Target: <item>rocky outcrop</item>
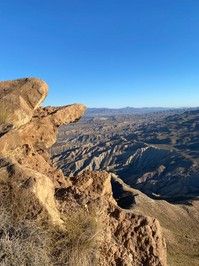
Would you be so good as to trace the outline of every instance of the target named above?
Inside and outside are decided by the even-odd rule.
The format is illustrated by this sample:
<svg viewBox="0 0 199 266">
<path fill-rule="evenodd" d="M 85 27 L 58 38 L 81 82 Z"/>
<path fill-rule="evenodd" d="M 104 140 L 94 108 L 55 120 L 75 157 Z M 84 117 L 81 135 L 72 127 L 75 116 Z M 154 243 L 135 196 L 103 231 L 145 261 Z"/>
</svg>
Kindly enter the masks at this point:
<svg viewBox="0 0 199 266">
<path fill-rule="evenodd" d="M 55 108 L 37 108 L 47 95 L 47 84 L 40 80 L 33 78 L 27 78 L 14 81 L 0 82 L 0 116 L 6 111 L 6 116 L 1 120 L 0 155 L 3 166 L 0 170 L 4 178 L 1 177 L 1 185 L 4 184 L 4 190 L 9 190 L 10 196 L 14 202 L 26 202 L 28 197 L 41 206 L 36 208 L 39 211 L 43 210 L 49 214 L 49 218 L 54 222 L 58 223 L 62 223 L 56 204 L 54 197 L 54 192 L 55 186 L 67 185 L 62 172 L 53 167 L 50 161 L 48 154 L 47 149 L 53 145 L 56 141 L 57 129 L 59 125 L 73 122 L 77 120 L 84 114 L 85 106 L 77 104 Z M 26 193 L 23 193 L 25 188 Z"/>
<path fill-rule="evenodd" d="M 65 189 L 61 188 L 56 190 L 56 197 L 62 207 L 62 212 L 69 212 L 71 206 L 84 209 L 89 210 L 94 208 L 100 210 L 100 215 L 105 225 L 102 238 L 103 238 L 100 255 L 100 261 L 98 265 L 156 265 L 166 265 L 166 245 L 163 237 L 162 236 L 162 231 L 159 223 L 156 219 L 133 213 L 132 211 L 126 211 L 118 207 L 112 195 L 111 179 L 112 175 L 104 171 L 98 172 L 91 172 L 87 171 L 81 175 L 71 178 L 72 185 Z M 64 202 L 71 202 L 70 206 L 66 206 Z"/>
<path fill-rule="evenodd" d="M 47 84 L 43 81 L 38 79 L 32 78 L 21 79 L 10 81 L 0 82 L 0 119 L 4 120 L 3 123 L 12 125 L 15 127 L 19 127 L 25 124 L 30 121 L 33 115 L 34 110 L 39 107 L 41 103 L 45 98 L 47 94 Z"/>
<path fill-rule="evenodd" d="M 166 247 L 159 223 L 156 219 L 142 215 L 135 214 L 131 211 L 127 212 L 118 206 L 112 195 L 111 176 L 108 172 L 87 172 L 81 175 L 69 178 L 65 178 L 61 170 L 57 169 L 51 162 L 48 150 L 56 141 L 57 129 L 60 125 L 71 123 L 80 119 L 86 109 L 83 105 L 75 104 L 62 107 L 52 107 L 40 108 L 40 104 L 47 94 L 47 84 L 40 80 L 31 78 L 0 83 L 0 109 L 1 113 L 0 128 L 0 193 L 1 201 L 0 206 L 10 213 L 13 223 L 26 220 L 32 221 L 38 220 L 43 224 L 48 223 L 61 230 L 66 227 L 66 222 L 63 217 L 67 220 L 72 214 L 82 210 L 89 215 L 92 210 L 100 211 L 100 219 L 102 223 L 98 261 L 98 265 L 148 265 L 152 266 L 159 265 L 166 266 Z M 59 255 L 60 250 L 53 253 L 55 257 Z M 93 223 L 97 223 L 95 217 Z"/>
</svg>

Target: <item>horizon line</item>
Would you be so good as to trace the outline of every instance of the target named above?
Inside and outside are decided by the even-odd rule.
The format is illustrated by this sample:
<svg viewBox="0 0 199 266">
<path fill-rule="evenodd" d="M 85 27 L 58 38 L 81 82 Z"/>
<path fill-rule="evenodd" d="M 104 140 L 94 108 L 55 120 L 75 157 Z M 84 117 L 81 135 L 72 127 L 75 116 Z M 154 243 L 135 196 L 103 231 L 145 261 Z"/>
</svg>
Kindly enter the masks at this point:
<svg viewBox="0 0 199 266">
<path fill-rule="evenodd" d="M 173 107 L 163 106 L 151 106 L 147 107 L 149 106 L 135 107 L 131 106 L 115 107 L 98 107 L 88 106 L 87 109 L 126 109 L 130 108 L 135 109 L 153 109 L 151 108 L 156 109 L 190 109 L 199 108 L 199 106 L 185 106 L 175 107 L 171 106 Z"/>
</svg>

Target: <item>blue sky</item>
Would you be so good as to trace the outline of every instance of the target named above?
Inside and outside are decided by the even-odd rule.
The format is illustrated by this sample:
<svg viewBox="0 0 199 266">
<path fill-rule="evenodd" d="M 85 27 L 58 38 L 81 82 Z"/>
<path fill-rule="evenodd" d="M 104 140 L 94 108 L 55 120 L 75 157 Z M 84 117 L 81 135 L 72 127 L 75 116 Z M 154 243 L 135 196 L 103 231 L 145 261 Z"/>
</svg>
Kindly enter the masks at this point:
<svg viewBox="0 0 199 266">
<path fill-rule="evenodd" d="M 132 106 L 136 107 L 151 106 L 199 106 L 199 0 L 193 0 L 68 0 L 0 0 L 0 80 L 12 79 L 29 76 L 39 77 L 45 80 L 49 85 L 49 95 L 44 104 L 49 105 L 62 105 L 75 102 L 81 102 L 91 107 L 117 107 Z"/>
</svg>

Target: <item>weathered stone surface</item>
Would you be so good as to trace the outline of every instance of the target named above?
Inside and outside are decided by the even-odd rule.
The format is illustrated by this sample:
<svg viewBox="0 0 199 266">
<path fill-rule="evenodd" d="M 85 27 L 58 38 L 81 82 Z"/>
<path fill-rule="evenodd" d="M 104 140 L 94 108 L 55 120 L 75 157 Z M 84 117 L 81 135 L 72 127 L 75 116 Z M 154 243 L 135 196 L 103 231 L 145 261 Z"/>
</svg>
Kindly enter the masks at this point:
<svg viewBox="0 0 199 266">
<path fill-rule="evenodd" d="M 71 208 L 85 208 L 89 210 L 93 208 L 93 206 L 101 211 L 106 230 L 104 231 L 103 244 L 101 247 L 101 252 L 99 265 L 139 265 L 137 266 L 146 265 L 154 266 L 157 265 L 167 265 L 166 258 L 166 246 L 164 238 L 162 236 L 162 231 L 159 223 L 156 219 L 137 214 L 132 211 L 127 211 L 118 207 L 112 195 L 111 182 L 111 174 L 104 171 L 98 172 L 91 172 L 87 171 L 81 175 L 71 178 L 72 185 L 64 190 L 62 188 L 57 190 L 56 194 L 63 212 L 69 213 Z M 68 201 L 68 205 L 64 204 Z"/>
<path fill-rule="evenodd" d="M 20 79 L 12 81 L 8 81 L 0 82 L 0 124 L 11 124 L 17 128 L 25 124 L 31 120 L 34 110 L 40 106 L 41 102 L 46 98 L 48 88 L 47 84 L 43 81 L 38 79 L 32 78 L 26 78 L 24 79 Z"/>
<path fill-rule="evenodd" d="M 38 148 L 44 147 L 49 148 L 55 143 L 57 134 L 57 127 L 61 125 L 73 122 L 81 118 L 85 110 L 85 105 L 75 104 L 67 106 L 64 107 L 56 108 L 56 111 L 48 113 L 44 116 L 42 115 L 38 115 L 38 110 L 36 115 L 35 115 L 31 122 L 18 129 L 11 130 L 6 134 L 1 137 L 0 142 L 0 154 L 5 156 L 8 154 L 18 153 L 18 149 L 19 149 L 24 145 L 28 144 Z M 40 109 L 42 114 L 46 112 Z"/>
<path fill-rule="evenodd" d="M 29 79 L 21 79 L 13 81 L 0 82 L 0 110 L 6 110 L 6 116 L 0 128 L 0 154 L 1 160 L 6 167 L 1 166 L 0 171 L 1 176 L 0 181 L 4 183 L 4 188 L 11 193 L 10 198 L 16 197 L 16 202 L 22 201 L 26 202 L 28 197 L 31 197 L 37 204 L 38 213 L 44 209 L 48 214 L 49 219 L 54 223 L 61 224 L 60 215 L 55 202 L 54 195 L 55 187 L 67 186 L 71 183 L 65 180 L 62 172 L 52 165 L 47 150 L 56 141 L 57 127 L 63 124 L 74 122 L 82 116 L 85 110 L 85 106 L 76 104 L 62 107 L 58 107 L 38 108 L 40 104 L 44 99 L 47 94 L 47 85 L 44 81 L 33 78 Z M 28 183 L 32 185 L 25 188 L 19 184 Z M 1 190 L 2 194 L 6 190 Z"/>
<path fill-rule="evenodd" d="M 115 198 L 120 207 L 121 206 L 126 209 L 132 209 L 133 213 L 142 216 L 148 216 L 156 218 L 160 222 L 161 226 L 167 245 L 167 253 L 168 265 L 182 265 L 184 266 L 189 265 L 198 266 L 198 258 L 194 255 L 199 253 L 199 222 L 199 204 L 198 200 L 192 201 L 191 204 L 171 204 L 164 200 L 155 200 L 149 197 L 145 194 L 138 190 L 130 187 L 114 174 L 111 174 L 112 178 L 112 184 L 114 189 L 112 189 L 118 193 L 114 193 Z M 135 201 L 131 207 L 132 200 Z M 129 200 L 122 200 L 126 197 Z"/>
<path fill-rule="evenodd" d="M 33 219 L 40 214 L 41 210 L 47 213 L 47 217 L 51 219 L 53 223 L 62 225 L 62 221 L 60 217 L 60 214 L 57 208 L 54 196 L 54 184 L 52 180 L 47 176 L 31 169 L 21 166 L 17 163 L 13 161 L 4 159 L 0 159 L 0 184 L 1 204 L 7 205 L 6 208 L 8 209 L 12 206 L 11 212 L 12 210 L 13 219 L 17 220 L 18 218 L 23 220 L 27 216 L 29 216 L 29 219 Z"/>
</svg>

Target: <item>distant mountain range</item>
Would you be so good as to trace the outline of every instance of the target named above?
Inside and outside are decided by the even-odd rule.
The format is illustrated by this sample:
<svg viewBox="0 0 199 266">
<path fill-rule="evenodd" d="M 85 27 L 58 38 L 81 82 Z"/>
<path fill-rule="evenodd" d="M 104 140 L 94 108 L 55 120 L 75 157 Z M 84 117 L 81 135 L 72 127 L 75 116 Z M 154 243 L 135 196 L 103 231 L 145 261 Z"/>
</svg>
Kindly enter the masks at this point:
<svg viewBox="0 0 199 266">
<path fill-rule="evenodd" d="M 125 107 L 123 108 L 88 108 L 86 112 L 86 116 L 92 116 L 90 117 L 97 116 L 104 116 L 123 115 L 131 115 L 151 113 L 158 112 L 173 111 L 177 112 L 178 110 L 181 111 L 191 110 L 198 109 L 197 107 L 195 108 L 178 108 L 160 107 L 147 107 L 139 108 L 129 107 Z"/>
</svg>

